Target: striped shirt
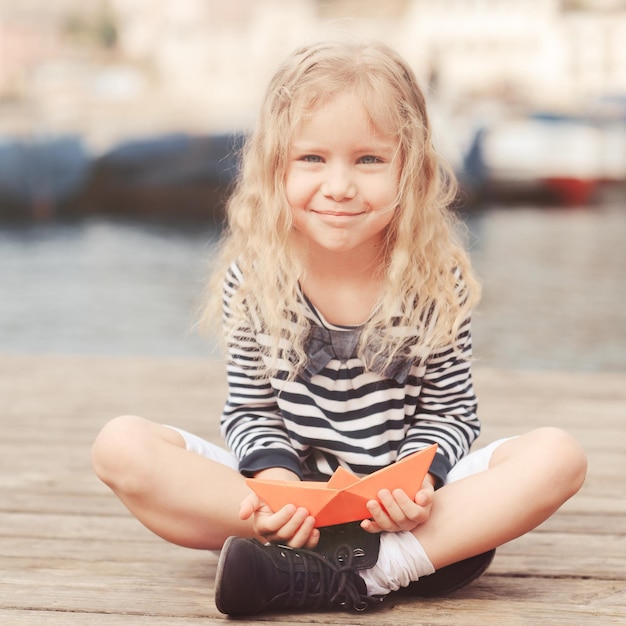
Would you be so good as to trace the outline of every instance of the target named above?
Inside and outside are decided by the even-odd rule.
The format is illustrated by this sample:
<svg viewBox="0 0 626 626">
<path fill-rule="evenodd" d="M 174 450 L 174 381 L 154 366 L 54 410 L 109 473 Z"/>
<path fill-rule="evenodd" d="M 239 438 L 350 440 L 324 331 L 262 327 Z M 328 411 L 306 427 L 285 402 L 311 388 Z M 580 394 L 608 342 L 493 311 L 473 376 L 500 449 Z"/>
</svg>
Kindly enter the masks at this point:
<svg viewBox="0 0 626 626">
<path fill-rule="evenodd" d="M 330 476 L 340 464 L 358 475 L 369 474 L 435 442 L 439 447 L 430 470 L 439 485 L 443 483 L 450 468 L 465 454 L 481 429 L 476 413 L 477 403 L 472 383 L 470 362 L 471 338 L 469 318 L 461 327 L 455 346 L 440 350 L 421 360 L 401 362 L 393 371 L 368 371 L 353 350 L 358 340 L 358 329 L 331 325 L 303 295 L 301 304 L 312 331 L 307 353 L 311 363 L 292 380 L 288 380 L 288 366 L 268 378 L 266 357 L 262 347 L 268 344 L 268 338 L 251 320 L 238 325 L 228 344 L 228 396 L 221 419 L 221 433 L 239 461 L 240 473 L 250 477 L 263 469 L 278 467 L 287 468 L 301 477 L 319 473 Z M 224 313 L 227 318 L 233 315 L 230 303 L 243 278 L 235 263 L 230 269 L 224 283 Z"/>
</svg>

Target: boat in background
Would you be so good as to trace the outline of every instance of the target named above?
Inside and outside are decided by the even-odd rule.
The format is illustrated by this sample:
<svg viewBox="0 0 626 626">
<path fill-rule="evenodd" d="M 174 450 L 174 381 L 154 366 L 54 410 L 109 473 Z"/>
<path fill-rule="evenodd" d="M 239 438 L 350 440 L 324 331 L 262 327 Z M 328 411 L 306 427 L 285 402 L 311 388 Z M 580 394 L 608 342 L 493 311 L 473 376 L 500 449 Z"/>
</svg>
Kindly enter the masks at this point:
<svg viewBox="0 0 626 626">
<path fill-rule="evenodd" d="M 567 206 L 579 206 L 591 203 L 597 190 L 603 185 L 622 184 L 626 181 L 626 115 L 614 116 L 570 116 L 547 113 L 536 113 L 523 117 L 499 120 L 478 129 L 464 159 L 460 179 L 473 197 L 482 200 L 495 200 L 504 201 L 522 198 L 540 199 Z"/>
<path fill-rule="evenodd" d="M 46 219 L 56 215 L 58 208 L 68 206 L 82 193 L 89 179 L 91 167 L 90 158 L 80 138 L 76 136 L 9 139 L 0 140 L 0 217 L 14 219 L 27 218 Z"/>
<path fill-rule="evenodd" d="M 238 170 L 238 154 L 243 144 L 243 134 L 227 134 L 199 136 L 182 133 L 174 133 L 127 141 L 96 157 L 89 155 L 79 137 L 66 137 L 35 140 L 8 140 L 0 143 L 0 219 L 47 219 L 55 217 L 80 217 L 93 214 L 108 214 L 176 219 L 196 219 L 221 220 L 223 207 Z"/>
<path fill-rule="evenodd" d="M 115 147 L 95 160 L 89 184 L 82 198 L 84 209 L 91 212 L 175 218 L 199 218 L 220 219 L 223 212 L 223 207 L 238 171 L 239 153 L 243 143 L 243 134 L 226 134 L 199 136 L 182 133 L 174 133 L 161 136 L 125 142 Z"/>
</svg>

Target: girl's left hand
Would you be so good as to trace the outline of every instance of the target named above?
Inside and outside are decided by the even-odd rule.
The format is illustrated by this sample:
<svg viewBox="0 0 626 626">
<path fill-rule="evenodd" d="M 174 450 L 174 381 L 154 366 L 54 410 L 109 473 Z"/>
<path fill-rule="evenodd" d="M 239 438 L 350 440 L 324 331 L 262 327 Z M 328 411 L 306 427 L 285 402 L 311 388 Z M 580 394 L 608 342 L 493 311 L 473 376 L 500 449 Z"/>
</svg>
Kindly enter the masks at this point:
<svg viewBox="0 0 626 626">
<path fill-rule="evenodd" d="M 361 527 L 369 533 L 410 531 L 428 520 L 433 503 L 434 489 L 431 478 L 427 477 L 424 481 L 422 487 L 413 500 L 402 490 L 398 489 L 391 492 L 387 490 L 381 490 L 378 494 L 379 500 L 371 500 L 366 504 L 372 518 L 361 523 Z"/>
</svg>

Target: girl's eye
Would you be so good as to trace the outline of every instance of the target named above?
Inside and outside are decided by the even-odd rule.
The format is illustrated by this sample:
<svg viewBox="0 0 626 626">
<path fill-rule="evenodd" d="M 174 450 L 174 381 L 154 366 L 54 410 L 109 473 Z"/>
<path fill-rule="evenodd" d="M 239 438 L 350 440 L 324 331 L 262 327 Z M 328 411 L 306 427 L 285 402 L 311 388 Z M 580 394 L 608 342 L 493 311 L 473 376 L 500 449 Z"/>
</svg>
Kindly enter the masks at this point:
<svg viewBox="0 0 626 626">
<path fill-rule="evenodd" d="M 375 164 L 380 163 L 382 162 L 380 158 L 373 155 L 365 155 L 359 159 L 359 162 L 365 164 Z"/>
<path fill-rule="evenodd" d="M 320 156 L 311 154 L 301 156 L 300 160 L 304 162 L 311 163 L 321 163 L 323 160 Z"/>
</svg>

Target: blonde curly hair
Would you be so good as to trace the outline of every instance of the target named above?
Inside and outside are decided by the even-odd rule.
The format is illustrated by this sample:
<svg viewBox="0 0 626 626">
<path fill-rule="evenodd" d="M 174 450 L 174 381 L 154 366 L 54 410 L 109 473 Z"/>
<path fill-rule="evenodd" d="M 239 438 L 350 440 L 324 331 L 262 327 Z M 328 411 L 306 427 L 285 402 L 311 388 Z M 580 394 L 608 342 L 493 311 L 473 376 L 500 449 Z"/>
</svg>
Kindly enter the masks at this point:
<svg viewBox="0 0 626 626">
<path fill-rule="evenodd" d="M 286 345 L 296 373 L 306 364 L 305 342 L 310 325 L 302 311 L 299 285 L 305 272 L 294 244 L 292 214 L 285 195 L 285 179 L 291 140 L 301 120 L 338 94 L 348 91 L 359 96 L 375 127 L 398 138 L 401 167 L 397 208 L 386 232 L 382 292 L 371 317 L 361 330 L 361 359 L 364 345 L 374 343 L 376 354 L 389 362 L 398 354 L 421 359 L 438 348 L 453 345 L 460 328 L 478 299 L 480 290 L 461 240 L 459 223 L 451 206 L 458 193 L 454 174 L 433 148 L 425 98 L 410 67 L 394 50 L 379 42 L 326 42 L 300 48 L 291 54 L 271 79 L 254 130 L 243 149 L 239 177 L 227 206 L 227 219 L 201 322 L 217 321 L 222 301 L 222 284 L 228 267 L 236 261 L 244 279 L 230 306 L 234 314 L 225 321 L 226 340 L 242 325 L 249 327 L 253 318 L 261 321 L 263 333 L 273 337 L 273 345 L 264 349 L 273 364 L 283 360 Z M 393 331 L 399 327 L 410 328 L 415 335 L 408 343 L 406 334 Z"/>
</svg>

